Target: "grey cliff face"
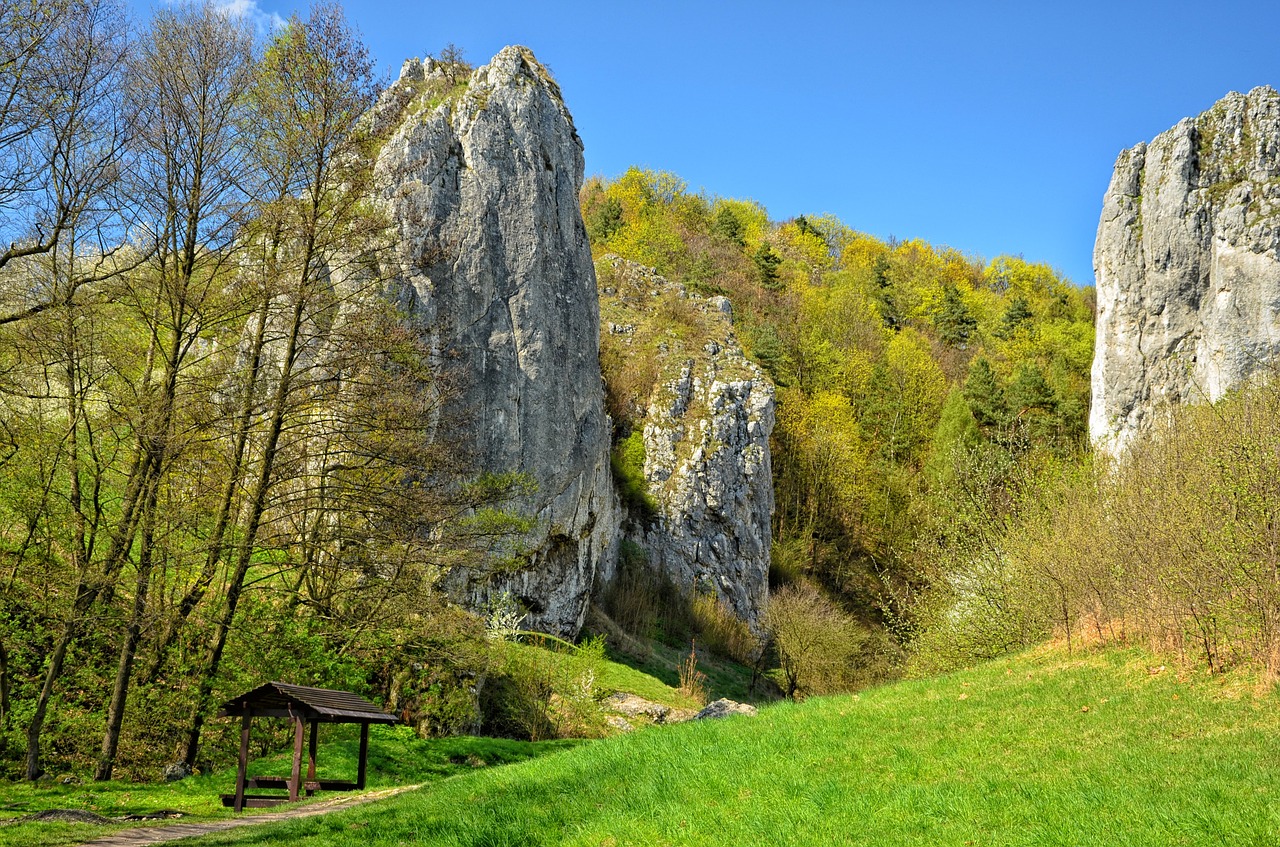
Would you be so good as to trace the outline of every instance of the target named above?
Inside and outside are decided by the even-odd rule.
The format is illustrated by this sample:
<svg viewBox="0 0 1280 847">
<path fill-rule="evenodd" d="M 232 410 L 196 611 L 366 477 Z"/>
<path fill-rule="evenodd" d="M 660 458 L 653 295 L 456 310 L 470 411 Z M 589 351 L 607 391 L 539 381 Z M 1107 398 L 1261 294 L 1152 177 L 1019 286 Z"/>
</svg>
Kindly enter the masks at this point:
<svg viewBox="0 0 1280 847">
<path fill-rule="evenodd" d="M 509 590 L 531 608 L 526 627 L 572 636 L 581 625 L 598 567 L 611 555 L 618 519 L 609 466 L 609 432 L 598 363 L 599 314 L 594 269 L 577 199 L 583 176 L 582 145 L 554 80 L 525 47 L 508 47 L 472 74 L 463 91 L 441 99 L 443 68 L 411 60 L 371 114 L 375 126 L 395 127 L 377 158 L 376 171 L 384 202 L 399 232 L 398 273 L 454 391 L 445 408 L 438 437 L 450 439 L 477 469 L 493 472 L 517 471 L 528 475 L 537 488 L 518 504 L 539 522 L 529 539 L 529 567 L 500 578 L 468 573 L 459 591 L 478 604 L 491 592 Z"/>
<path fill-rule="evenodd" d="M 1245 95 L 1232 93 L 1197 118 L 1181 120 L 1173 129 L 1120 154 L 1105 198 L 1096 242 L 1094 262 L 1098 297 L 1097 344 L 1092 374 L 1091 436 L 1098 448 L 1117 455 L 1173 405 L 1200 400 L 1213 401 L 1280 355 L 1280 114 L 1280 93 L 1262 86 Z"/>
<path fill-rule="evenodd" d="M 735 615 L 756 627 L 767 603 L 773 497 L 769 440 L 774 423 L 774 386 L 764 373 L 746 358 L 734 335 L 730 304 L 724 297 L 700 298 L 657 275 L 653 270 L 608 254 L 601 259 L 612 282 L 601 294 L 601 309 L 615 319 L 605 324 L 614 344 L 639 346 L 637 323 L 643 326 L 653 308 L 642 304 L 675 297 L 683 306 L 684 321 L 693 328 L 656 344 L 657 381 L 642 412 L 645 455 L 644 476 L 658 509 L 653 521 L 628 520 L 627 532 L 646 552 L 650 565 L 686 592 L 712 591 Z"/>
</svg>

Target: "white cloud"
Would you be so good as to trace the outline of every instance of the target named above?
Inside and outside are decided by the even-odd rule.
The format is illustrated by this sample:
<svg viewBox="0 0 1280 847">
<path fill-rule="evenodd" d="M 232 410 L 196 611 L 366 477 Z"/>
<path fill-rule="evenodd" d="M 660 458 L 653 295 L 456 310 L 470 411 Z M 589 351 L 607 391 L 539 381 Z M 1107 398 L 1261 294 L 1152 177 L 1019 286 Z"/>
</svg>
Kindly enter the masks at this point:
<svg viewBox="0 0 1280 847">
<path fill-rule="evenodd" d="M 271 33 L 283 28 L 286 24 L 286 20 L 276 12 L 269 12 L 261 8 L 256 0 L 227 0 L 216 5 L 219 9 L 227 12 L 232 15 L 250 20 L 259 32 Z"/>
</svg>

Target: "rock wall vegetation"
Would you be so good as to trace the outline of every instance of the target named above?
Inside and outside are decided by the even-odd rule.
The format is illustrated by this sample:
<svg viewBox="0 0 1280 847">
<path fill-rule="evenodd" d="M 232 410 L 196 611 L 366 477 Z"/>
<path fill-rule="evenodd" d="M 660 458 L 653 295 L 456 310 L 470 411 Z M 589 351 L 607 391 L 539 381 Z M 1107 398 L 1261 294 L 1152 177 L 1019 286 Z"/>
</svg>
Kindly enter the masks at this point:
<svg viewBox="0 0 1280 847">
<path fill-rule="evenodd" d="M 769 438 L 774 424 L 774 385 L 760 368 L 745 357 L 733 331 L 731 303 L 723 296 L 701 297 L 657 275 L 653 270 L 608 253 L 598 263 L 603 333 L 600 350 L 617 415 L 618 435 L 613 461 L 628 512 L 621 535 L 644 552 L 648 566 L 691 594 L 708 594 L 731 615 L 758 629 L 767 601 L 773 491 Z M 624 386 L 624 371 L 637 364 L 637 383 Z"/>
</svg>

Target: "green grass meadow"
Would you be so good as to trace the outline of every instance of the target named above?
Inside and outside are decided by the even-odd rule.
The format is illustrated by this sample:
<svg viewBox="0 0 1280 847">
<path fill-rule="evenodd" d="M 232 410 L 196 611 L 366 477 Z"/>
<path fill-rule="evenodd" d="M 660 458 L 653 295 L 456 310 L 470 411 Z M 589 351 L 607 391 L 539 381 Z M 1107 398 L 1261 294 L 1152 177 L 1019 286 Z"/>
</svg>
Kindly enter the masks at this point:
<svg viewBox="0 0 1280 847">
<path fill-rule="evenodd" d="M 865 844 L 870 845 L 1274 845 L 1280 841 L 1280 701 L 1245 675 L 1180 677 L 1173 669 L 1152 673 L 1156 660 L 1139 650 L 1070 655 L 1046 649 L 955 674 L 891 685 L 860 694 L 766 707 L 759 716 L 658 728 L 589 744 L 505 767 L 477 770 L 380 803 L 326 816 L 203 838 L 198 845 L 567 845 Z"/>
<path fill-rule="evenodd" d="M 0 782 L 0 847 L 51 847 L 75 844 L 129 827 L 155 826 L 170 822 L 187 823 L 233 817 L 233 813 L 221 805 L 220 795 L 234 790 L 235 769 L 169 783 L 87 782 L 71 785 L 52 783 Z M 579 741 L 526 742 L 501 739 L 468 737 L 420 740 L 407 728 L 372 728 L 368 767 L 370 789 L 431 782 L 488 767 L 506 765 L 574 747 Z M 353 779 L 357 770 L 358 729 L 350 726 L 322 726 L 317 770 L 320 778 Z M 6 822 L 48 809 L 68 809 L 91 812 L 106 818 L 151 814 L 164 810 L 181 811 L 184 817 L 174 821 L 156 820 L 104 825 L 39 821 Z M 251 761 L 248 775 L 287 775 L 292 765 L 289 752 Z M 320 792 L 310 802 L 333 798 L 335 793 Z M 290 807 L 245 811 L 249 816 Z"/>
</svg>

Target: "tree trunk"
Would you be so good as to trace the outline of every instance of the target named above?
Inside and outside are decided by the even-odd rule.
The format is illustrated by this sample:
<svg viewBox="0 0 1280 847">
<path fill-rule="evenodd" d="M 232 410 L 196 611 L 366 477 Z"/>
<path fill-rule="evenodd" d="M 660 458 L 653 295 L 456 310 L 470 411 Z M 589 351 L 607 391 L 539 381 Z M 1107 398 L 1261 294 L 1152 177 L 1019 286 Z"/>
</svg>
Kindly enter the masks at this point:
<svg viewBox="0 0 1280 847">
<path fill-rule="evenodd" d="M 244 459 L 253 416 L 255 392 L 261 371 L 270 300 L 263 303 L 255 332 L 250 359 L 242 388 L 243 397 L 235 425 L 235 440 L 231 464 L 221 498 L 204 566 L 196 581 L 184 595 L 158 643 L 154 660 L 144 679 L 148 684 L 156 679 L 163 667 L 170 649 L 179 636 L 190 615 L 203 599 L 217 572 L 217 566 L 223 555 L 225 535 L 230 523 L 235 494 L 242 482 Z"/>
<path fill-rule="evenodd" d="M 117 672 L 108 711 L 107 727 L 104 735 L 100 757 L 94 776 L 98 782 L 111 779 L 127 702 L 129 682 L 146 608 L 153 558 L 154 529 L 158 483 L 158 478 L 152 481 L 146 506 L 147 517 L 143 526 L 132 615 L 121 648 Z"/>
</svg>

